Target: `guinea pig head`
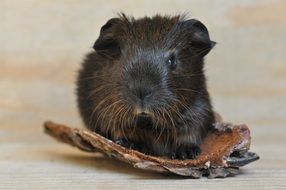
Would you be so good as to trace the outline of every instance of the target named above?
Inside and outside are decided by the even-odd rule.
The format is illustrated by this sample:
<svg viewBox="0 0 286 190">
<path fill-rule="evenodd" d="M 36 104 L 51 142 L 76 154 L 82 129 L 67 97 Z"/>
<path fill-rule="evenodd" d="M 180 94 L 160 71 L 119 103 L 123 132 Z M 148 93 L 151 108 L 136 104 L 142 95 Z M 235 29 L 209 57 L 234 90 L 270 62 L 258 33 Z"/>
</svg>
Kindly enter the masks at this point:
<svg viewBox="0 0 286 190">
<path fill-rule="evenodd" d="M 192 101 L 198 96 L 203 96 L 206 91 L 205 79 L 203 71 L 203 58 L 211 49 L 215 43 L 210 40 L 207 28 L 200 21 L 193 19 L 187 20 L 181 17 L 166 17 L 156 16 L 152 18 L 143 18 L 137 20 L 123 16 L 109 20 L 101 29 L 100 36 L 93 46 L 96 52 L 109 59 L 112 64 L 109 67 L 110 76 L 116 84 L 114 90 L 118 96 L 109 103 L 122 108 L 121 112 L 125 114 L 115 114 L 119 119 L 129 121 L 130 125 L 135 122 L 147 125 L 151 124 L 156 126 L 167 125 L 171 125 L 176 118 L 182 117 L 181 113 L 186 109 L 191 109 Z"/>
</svg>

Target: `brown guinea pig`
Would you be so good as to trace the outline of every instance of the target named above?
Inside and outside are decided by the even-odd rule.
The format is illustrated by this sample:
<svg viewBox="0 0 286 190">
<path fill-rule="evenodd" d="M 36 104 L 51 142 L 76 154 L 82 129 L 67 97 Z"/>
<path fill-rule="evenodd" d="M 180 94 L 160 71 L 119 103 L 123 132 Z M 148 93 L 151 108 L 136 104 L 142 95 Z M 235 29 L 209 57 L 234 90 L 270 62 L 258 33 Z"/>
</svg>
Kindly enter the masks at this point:
<svg viewBox="0 0 286 190">
<path fill-rule="evenodd" d="M 207 28 L 200 21 L 193 19 L 187 19 L 183 16 L 161 16 L 147 17 L 136 19 L 121 14 L 116 18 L 112 18 L 101 28 L 99 37 L 94 44 L 94 51 L 87 55 L 78 76 L 77 85 L 77 99 L 80 113 L 87 128 L 96 132 L 124 146 L 138 150 L 150 155 L 165 156 L 175 159 L 193 159 L 200 154 L 199 146 L 203 138 L 212 127 L 214 116 L 208 92 L 206 86 L 206 81 L 204 73 L 204 57 L 216 43 L 210 40 Z"/>
</svg>

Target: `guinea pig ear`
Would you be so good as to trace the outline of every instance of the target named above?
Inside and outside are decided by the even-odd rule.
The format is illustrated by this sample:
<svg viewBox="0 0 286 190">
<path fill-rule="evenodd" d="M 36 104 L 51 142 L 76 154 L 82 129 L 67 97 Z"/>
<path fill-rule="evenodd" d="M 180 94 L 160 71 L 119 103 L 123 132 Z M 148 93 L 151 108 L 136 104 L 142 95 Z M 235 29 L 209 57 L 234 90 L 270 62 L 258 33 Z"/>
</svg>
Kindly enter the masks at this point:
<svg viewBox="0 0 286 190">
<path fill-rule="evenodd" d="M 184 23 L 183 24 L 190 33 L 191 34 L 190 39 L 192 48 L 195 50 L 199 57 L 200 56 L 204 56 L 215 46 L 216 42 L 210 40 L 209 34 L 207 29 L 206 26 L 199 21 L 195 19 L 191 19 L 184 21 Z"/>
<path fill-rule="evenodd" d="M 116 57 L 120 55 L 121 51 L 120 52 L 120 47 L 118 42 L 115 38 L 114 33 L 114 26 L 121 22 L 122 21 L 118 18 L 111 18 L 107 23 L 103 25 L 100 31 L 100 35 L 99 37 L 94 44 L 93 47 L 98 53 L 109 56 Z"/>
</svg>

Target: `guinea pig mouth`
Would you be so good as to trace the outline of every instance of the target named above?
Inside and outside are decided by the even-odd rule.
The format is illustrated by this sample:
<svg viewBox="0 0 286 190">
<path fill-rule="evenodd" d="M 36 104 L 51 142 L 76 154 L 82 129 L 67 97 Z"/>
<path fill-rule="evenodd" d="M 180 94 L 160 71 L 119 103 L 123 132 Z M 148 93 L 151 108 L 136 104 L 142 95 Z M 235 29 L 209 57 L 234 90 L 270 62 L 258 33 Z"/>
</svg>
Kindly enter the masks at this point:
<svg viewBox="0 0 286 190">
<path fill-rule="evenodd" d="M 149 127 L 151 126 L 153 122 L 152 121 L 152 117 L 151 119 L 150 115 L 147 114 L 143 112 L 139 114 L 138 113 L 136 125 L 139 127 Z"/>
</svg>

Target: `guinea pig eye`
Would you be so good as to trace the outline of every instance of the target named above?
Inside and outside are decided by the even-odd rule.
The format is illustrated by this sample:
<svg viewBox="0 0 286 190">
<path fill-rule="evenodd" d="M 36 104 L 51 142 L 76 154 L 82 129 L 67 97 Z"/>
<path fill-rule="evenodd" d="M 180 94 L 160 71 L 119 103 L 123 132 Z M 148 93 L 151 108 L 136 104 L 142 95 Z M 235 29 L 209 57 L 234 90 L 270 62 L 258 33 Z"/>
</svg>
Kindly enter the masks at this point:
<svg viewBox="0 0 286 190">
<path fill-rule="evenodd" d="M 171 70 L 175 70 L 177 66 L 177 61 L 175 57 L 175 55 L 172 55 L 168 58 L 167 63 L 167 64 Z"/>
</svg>

